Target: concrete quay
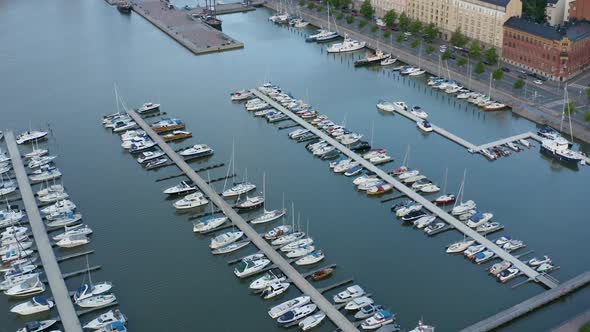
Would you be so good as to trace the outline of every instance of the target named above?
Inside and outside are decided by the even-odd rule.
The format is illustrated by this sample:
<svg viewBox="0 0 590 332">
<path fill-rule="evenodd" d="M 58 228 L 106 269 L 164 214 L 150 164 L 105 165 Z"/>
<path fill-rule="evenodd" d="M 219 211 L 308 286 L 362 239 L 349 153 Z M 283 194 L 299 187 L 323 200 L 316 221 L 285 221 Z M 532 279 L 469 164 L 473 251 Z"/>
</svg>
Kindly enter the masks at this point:
<svg viewBox="0 0 590 332">
<path fill-rule="evenodd" d="M 206 196 L 229 218 L 262 253 L 291 280 L 297 288 L 310 297 L 311 299 L 327 316 L 335 325 L 343 331 L 358 331 L 350 321 L 341 313 L 313 286 L 282 256 L 265 240 L 261 237 L 259 233 L 246 222 L 212 187 L 191 168 L 181 156 L 177 153 L 156 133 L 151 128 L 142 117 L 132 110 L 127 112 L 133 119 L 167 155 L 189 179 L 193 181 Z"/>
<path fill-rule="evenodd" d="M 149 0 L 140 2 L 132 2 L 132 10 L 141 16 L 168 35 L 180 44 L 196 55 L 218 52 L 243 48 L 244 44 L 232 38 L 201 21 L 192 19 L 191 13 L 201 13 L 202 9 L 197 9 L 187 10 L 174 8 L 169 9 L 165 2 L 156 0 Z"/>
<path fill-rule="evenodd" d="M 44 270 L 63 325 L 66 332 L 82 332 L 82 328 L 70 297 L 54 253 L 42 219 L 19 151 L 13 133 L 10 131 L 5 134 L 6 143 L 16 177 L 30 225 Z"/>
</svg>

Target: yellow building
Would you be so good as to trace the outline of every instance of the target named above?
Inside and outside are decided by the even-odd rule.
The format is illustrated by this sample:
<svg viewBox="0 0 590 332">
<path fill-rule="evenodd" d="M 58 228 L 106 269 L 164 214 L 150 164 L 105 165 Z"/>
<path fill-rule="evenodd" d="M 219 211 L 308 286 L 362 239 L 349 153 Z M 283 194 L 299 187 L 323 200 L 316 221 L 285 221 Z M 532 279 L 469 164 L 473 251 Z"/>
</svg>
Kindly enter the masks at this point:
<svg viewBox="0 0 590 332">
<path fill-rule="evenodd" d="M 411 18 L 419 20 L 426 24 L 433 23 L 438 26 L 441 31 L 443 39 L 449 40 L 453 32 L 459 28 L 464 35 L 473 40 L 479 40 L 484 48 L 492 46 L 498 49 L 502 49 L 503 29 L 504 23 L 511 17 L 515 16 L 520 17 L 522 12 L 522 4 L 521 0 L 408 0 L 407 13 Z"/>
<path fill-rule="evenodd" d="M 393 9 L 398 15 L 405 11 L 408 1 L 412 0 L 371 0 L 372 5 L 375 10 L 375 15 L 379 17 L 383 17 L 387 11 Z"/>
</svg>

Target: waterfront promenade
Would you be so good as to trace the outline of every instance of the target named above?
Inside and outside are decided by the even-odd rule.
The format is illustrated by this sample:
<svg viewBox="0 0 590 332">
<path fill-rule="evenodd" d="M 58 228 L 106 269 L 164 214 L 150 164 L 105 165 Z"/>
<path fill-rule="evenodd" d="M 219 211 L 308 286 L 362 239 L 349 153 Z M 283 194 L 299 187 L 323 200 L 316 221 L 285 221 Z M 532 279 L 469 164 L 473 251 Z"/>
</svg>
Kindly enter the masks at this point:
<svg viewBox="0 0 590 332">
<path fill-rule="evenodd" d="M 485 237 L 458 220 L 442 209 L 397 180 L 378 167 L 363 158 L 333 138 L 296 115 L 272 99 L 256 89 L 250 90 L 259 98 L 270 104 L 272 107 L 288 116 L 292 120 L 342 152 L 343 154 L 357 162 L 367 170 L 374 172 L 378 177 L 392 185 L 396 190 L 418 203 L 442 220 L 451 225 L 460 232 L 466 236 L 485 246 L 489 250 L 493 252 L 499 258 L 510 262 L 532 281 L 538 282 L 549 288 L 554 288 L 558 286 L 554 279 L 538 272 Z"/>
<path fill-rule="evenodd" d="M 151 128 L 142 117 L 135 112 L 130 110 L 128 113 L 133 119 L 167 155 L 187 177 L 195 183 L 199 188 L 222 212 L 226 216 L 251 240 L 253 244 L 287 276 L 294 284 L 298 288 L 305 294 L 309 296 L 314 303 L 318 306 L 337 327 L 346 332 L 358 331 L 352 323 L 343 315 L 312 285 L 286 260 L 249 225 L 214 189 L 191 168 L 181 156 L 177 153 L 156 133 Z"/>
<path fill-rule="evenodd" d="M 485 332 L 499 327 L 534 310 L 572 292 L 585 285 L 590 283 L 590 271 L 588 271 L 562 283 L 557 287 L 546 291 L 530 298 L 507 309 L 462 330 L 459 332 Z M 555 331 L 564 332 L 568 330 L 552 330 Z"/>
<path fill-rule="evenodd" d="M 366 42 L 366 47 L 373 49 L 378 49 L 391 54 L 396 58 L 408 64 L 415 65 L 420 61 L 420 67 L 430 73 L 440 73 L 439 63 L 424 53 L 418 61 L 418 49 L 413 49 L 398 43 L 394 43 L 394 39 L 383 39 L 383 32 L 379 30 L 376 34 L 369 34 L 368 29 L 360 33 L 356 21 L 353 25 L 349 25 L 342 19 L 338 24 L 336 30 L 342 35 L 347 34 L 351 37 Z M 561 120 L 561 109 L 557 110 L 544 104 L 557 99 L 562 100 L 563 96 L 553 98 L 544 102 L 534 103 L 520 96 L 509 86 L 501 86 L 500 82 L 496 82 L 497 87 L 492 93 L 494 99 L 510 106 L 513 113 L 539 124 L 548 124 L 559 129 Z M 468 74 L 449 65 L 449 71 L 453 79 L 462 83 L 465 87 L 483 94 L 489 94 L 489 73 L 480 75 L 481 80 L 474 74 L 469 78 Z M 313 25 L 319 27 L 328 27 L 326 11 L 319 12 L 302 7 L 300 11 L 302 17 Z M 588 124 L 577 118 L 572 118 L 574 137 L 590 144 L 590 128 Z M 272 10 L 276 10 L 276 1 L 269 0 L 263 5 Z M 559 108 L 560 104 L 555 105 Z"/>
<path fill-rule="evenodd" d="M 35 241 L 40 258 L 44 268 L 45 274 L 58 310 L 60 318 L 66 332 L 81 332 L 82 328 L 70 297 L 50 242 L 35 199 L 20 153 L 15 140 L 14 134 L 10 131 L 5 133 L 5 138 L 8 151 L 10 155 L 16 178 L 29 222 Z"/>
</svg>

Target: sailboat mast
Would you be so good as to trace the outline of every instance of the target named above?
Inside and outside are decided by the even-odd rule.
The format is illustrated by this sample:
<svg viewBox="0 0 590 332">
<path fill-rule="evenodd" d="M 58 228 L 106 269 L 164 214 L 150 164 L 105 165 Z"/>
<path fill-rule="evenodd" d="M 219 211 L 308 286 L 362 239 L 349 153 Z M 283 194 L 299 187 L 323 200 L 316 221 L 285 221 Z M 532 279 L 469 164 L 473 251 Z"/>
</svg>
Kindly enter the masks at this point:
<svg viewBox="0 0 590 332">
<path fill-rule="evenodd" d="M 444 179 L 444 183 L 443 194 L 446 194 L 447 182 L 448 172 L 448 168 L 445 169 Z"/>
</svg>

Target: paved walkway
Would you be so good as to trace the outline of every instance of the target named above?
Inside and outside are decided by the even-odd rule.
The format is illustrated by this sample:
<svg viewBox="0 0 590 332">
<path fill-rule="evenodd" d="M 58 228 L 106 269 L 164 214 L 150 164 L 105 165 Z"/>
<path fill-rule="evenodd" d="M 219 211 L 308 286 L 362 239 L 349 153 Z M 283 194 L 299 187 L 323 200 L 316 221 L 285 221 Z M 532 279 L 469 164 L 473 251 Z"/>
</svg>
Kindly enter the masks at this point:
<svg viewBox="0 0 590 332">
<path fill-rule="evenodd" d="M 173 150 L 158 134 L 153 131 L 143 118 L 133 111 L 128 111 L 129 114 L 136 122 L 160 147 L 168 156 L 202 191 L 252 242 L 258 248 L 305 294 L 311 297 L 312 301 L 330 318 L 335 325 L 343 331 L 358 331 L 348 319 L 332 306 L 333 305 L 272 247 L 238 214 L 237 214 L 225 200 L 218 195 L 216 191 L 212 188 L 186 163 L 184 159 Z"/>
<path fill-rule="evenodd" d="M 5 134 L 6 144 L 9 152 L 18 184 L 34 238 L 44 269 L 45 273 L 63 325 L 66 332 L 81 332 L 82 328 L 70 297 L 50 242 L 43 222 L 30 184 L 13 133 L 10 131 Z"/>
<path fill-rule="evenodd" d="M 489 250 L 495 253 L 499 258 L 510 262 L 524 274 L 532 280 L 543 283 L 549 288 L 553 288 L 557 286 L 555 282 L 547 278 L 542 278 L 542 275 L 474 230 L 469 227 L 426 199 L 391 176 L 378 167 L 363 158 L 322 131 L 312 125 L 256 89 L 250 90 L 259 98 L 269 103 L 272 107 L 285 114 L 294 121 L 314 134 L 324 140 L 350 158 L 356 161 L 366 169 L 373 172 L 400 192 L 409 198 L 421 204 L 426 209 L 444 221 L 453 226 L 462 233 L 483 245 Z"/>
<path fill-rule="evenodd" d="M 530 298 L 503 311 L 486 319 L 481 321 L 462 330 L 459 332 L 480 332 L 489 331 L 505 324 L 530 312 L 555 300 L 589 283 L 590 283 L 590 270 L 562 283 L 557 287 L 546 291 Z M 561 332 L 570 331 L 568 330 L 563 330 Z"/>
</svg>

